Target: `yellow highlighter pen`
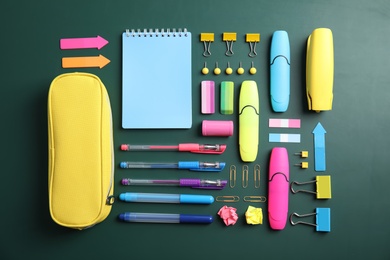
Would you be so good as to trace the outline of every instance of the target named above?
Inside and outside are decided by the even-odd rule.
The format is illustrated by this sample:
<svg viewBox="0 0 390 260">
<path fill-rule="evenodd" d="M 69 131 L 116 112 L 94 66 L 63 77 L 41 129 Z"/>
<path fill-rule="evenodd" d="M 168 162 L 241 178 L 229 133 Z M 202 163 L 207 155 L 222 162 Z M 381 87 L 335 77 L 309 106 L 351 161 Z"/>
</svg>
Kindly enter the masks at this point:
<svg viewBox="0 0 390 260">
<path fill-rule="evenodd" d="M 334 68 L 334 51 L 332 30 L 326 28 L 316 28 L 309 37 L 307 43 L 306 78 L 306 91 L 308 102 L 308 109 L 316 111 L 316 112 L 332 110 L 333 94 Z"/>
<path fill-rule="evenodd" d="M 247 80 L 242 82 L 240 91 L 239 104 L 239 150 L 242 161 L 247 162 L 251 162 L 255 161 L 258 153 L 259 135 L 259 101 L 257 85 L 255 81 L 251 80 Z"/>
</svg>

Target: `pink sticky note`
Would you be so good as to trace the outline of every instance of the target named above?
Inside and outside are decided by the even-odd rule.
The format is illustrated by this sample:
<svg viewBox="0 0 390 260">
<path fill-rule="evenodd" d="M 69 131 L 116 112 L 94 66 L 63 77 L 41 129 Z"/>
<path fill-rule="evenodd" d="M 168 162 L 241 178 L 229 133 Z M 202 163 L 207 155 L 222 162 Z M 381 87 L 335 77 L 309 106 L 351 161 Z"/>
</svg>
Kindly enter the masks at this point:
<svg viewBox="0 0 390 260">
<path fill-rule="evenodd" d="M 64 50 L 65 49 L 82 49 L 95 48 L 100 49 L 105 46 L 108 42 L 107 40 L 100 36 L 95 36 L 97 37 L 77 38 L 68 38 L 60 39 L 60 48 Z"/>
<path fill-rule="evenodd" d="M 301 123 L 300 119 L 271 119 L 273 118 L 269 119 L 269 127 L 276 128 L 300 128 Z"/>
</svg>

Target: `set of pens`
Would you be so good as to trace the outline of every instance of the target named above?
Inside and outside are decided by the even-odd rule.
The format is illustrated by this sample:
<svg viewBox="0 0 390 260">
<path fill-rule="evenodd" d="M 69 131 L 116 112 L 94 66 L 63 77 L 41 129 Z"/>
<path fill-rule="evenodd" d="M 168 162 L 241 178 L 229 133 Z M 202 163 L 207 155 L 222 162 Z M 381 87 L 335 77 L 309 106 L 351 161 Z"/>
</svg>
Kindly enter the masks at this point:
<svg viewBox="0 0 390 260">
<path fill-rule="evenodd" d="M 128 192 L 119 194 L 119 200 L 127 202 L 135 202 L 158 203 L 168 203 L 191 204 L 212 204 L 214 201 L 214 197 L 210 195 L 203 195 L 181 194 L 173 194 L 151 193 L 141 193 Z"/>
<path fill-rule="evenodd" d="M 133 222 L 156 223 L 191 223 L 208 224 L 213 222 L 213 217 L 209 215 L 204 215 L 182 214 L 177 214 L 155 213 L 144 213 L 130 212 L 126 212 L 119 215 L 119 219 L 126 222 Z"/>
<path fill-rule="evenodd" d="M 219 190 L 223 189 L 226 185 L 227 184 L 227 180 L 212 180 L 190 179 L 167 180 L 136 179 L 133 179 L 125 178 L 121 181 L 122 185 L 130 186 L 134 185 L 161 186 L 176 186 L 189 187 L 199 189 L 208 189 Z"/>
<path fill-rule="evenodd" d="M 122 144 L 120 148 L 123 151 L 173 151 L 186 152 L 206 154 L 222 154 L 226 149 L 226 144 L 207 144 L 187 143 L 183 143 L 176 145 L 140 145 Z"/>
<path fill-rule="evenodd" d="M 119 199 L 126 202 L 166 203 L 203 204 L 212 204 L 214 201 L 214 197 L 209 195 L 173 194 L 151 193 L 141 193 L 128 192 L 119 194 Z M 120 220 L 126 222 L 165 223 L 191 223 L 208 224 L 213 222 L 213 217 L 209 215 L 185 214 L 149 213 L 126 212 L 119 215 Z M 133 162 L 125 161 L 120 163 L 120 167 L 124 169 L 185 169 L 193 171 L 197 171 L 218 172 L 223 170 L 225 166 L 225 162 L 212 162 L 190 161 L 168 162 L 161 163 L 157 162 Z M 128 186 L 140 185 L 155 186 L 174 186 L 189 187 L 197 189 L 222 190 L 226 185 L 228 180 L 186 179 L 169 180 L 149 179 L 138 179 L 122 178 L 121 184 Z M 206 144 L 184 143 L 176 145 L 140 145 L 122 144 L 119 148 L 123 151 L 172 151 L 187 152 L 203 154 L 222 154 L 226 149 L 226 145 L 222 144 Z"/>
<path fill-rule="evenodd" d="M 167 163 L 145 162 L 121 162 L 120 167 L 124 169 L 136 168 L 137 169 L 185 169 L 193 171 L 210 171 L 215 172 L 223 170 L 225 166 L 225 162 L 210 162 L 190 161 L 180 161 L 176 163 Z"/>
</svg>

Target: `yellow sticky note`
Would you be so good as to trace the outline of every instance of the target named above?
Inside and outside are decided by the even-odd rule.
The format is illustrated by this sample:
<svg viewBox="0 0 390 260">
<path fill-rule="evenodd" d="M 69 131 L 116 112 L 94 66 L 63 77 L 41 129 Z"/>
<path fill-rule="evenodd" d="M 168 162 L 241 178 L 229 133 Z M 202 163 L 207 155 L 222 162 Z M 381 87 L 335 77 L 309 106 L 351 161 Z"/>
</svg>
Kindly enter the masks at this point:
<svg viewBox="0 0 390 260">
<path fill-rule="evenodd" d="M 248 206 L 248 208 L 245 214 L 247 224 L 258 225 L 258 224 L 262 224 L 263 220 L 262 208 L 257 208 L 252 206 Z"/>
</svg>

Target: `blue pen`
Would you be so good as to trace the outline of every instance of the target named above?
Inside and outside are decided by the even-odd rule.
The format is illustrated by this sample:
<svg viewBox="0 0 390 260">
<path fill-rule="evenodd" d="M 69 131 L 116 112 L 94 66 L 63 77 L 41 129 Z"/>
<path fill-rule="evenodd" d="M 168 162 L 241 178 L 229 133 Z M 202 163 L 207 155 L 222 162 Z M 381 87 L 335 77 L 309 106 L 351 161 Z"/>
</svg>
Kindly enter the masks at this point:
<svg viewBox="0 0 390 260">
<path fill-rule="evenodd" d="M 126 222 L 133 222 L 156 223 L 191 223 L 208 224 L 213 222 L 213 217 L 209 215 L 205 215 L 183 214 L 176 214 L 154 213 L 146 213 L 130 212 L 126 212 L 119 215 L 119 219 Z"/>
<path fill-rule="evenodd" d="M 139 162 L 121 162 L 120 165 L 121 168 L 159 168 L 159 169 L 163 168 L 168 169 L 172 168 L 181 169 L 187 169 L 193 171 L 213 171 L 215 172 L 223 170 L 225 166 L 225 162 L 210 162 L 188 161 L 180 161 L 177 163 L 161 163 Z"/>
<path fill-rule="evenodd" d="M 158 203 L 169 203 L 192 204 L 213 204 L 214 200 L 213 196 L 209 195 L 201 195 L 179 194 L 172 194 L 150 193 L 139 193 L 128 192 L 119 194 L 119 199 L 126 202 L 135 202 Z"/>
<path fill-rule="evenodd" d="M 285 112 L 287 109 L 289 104 L 290 88 L 290 50 L 289 39 L 288 35 L 286 31 L 275 31 L 272 38 L 270 56 L 270 85 L 271 103 L 272 107 L 275 112 Z"/>
</svg>

